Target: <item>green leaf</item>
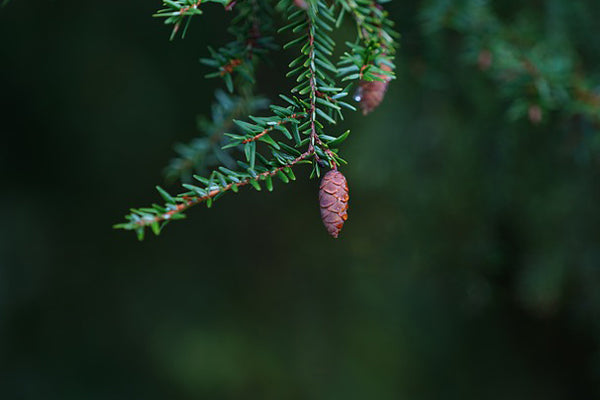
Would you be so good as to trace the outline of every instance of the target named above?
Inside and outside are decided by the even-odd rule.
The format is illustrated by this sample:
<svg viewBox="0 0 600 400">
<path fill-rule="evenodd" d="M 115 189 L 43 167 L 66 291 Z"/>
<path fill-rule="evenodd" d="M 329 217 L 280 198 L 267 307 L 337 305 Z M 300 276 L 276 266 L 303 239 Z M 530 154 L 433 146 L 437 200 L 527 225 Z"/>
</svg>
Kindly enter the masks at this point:
<svg viewBox="0 0 600 400">
<path fill-rule="evenodd" d="M 294 174 L 292 169 L 288 167 L 284 168 L 285 173 L 287 173 L 287 174 L 292 181 L 295 181 L 296 179 L 296 178 Z"/>
<path fill-rule="evenodd" d="M 250 167 L 250 168 L 254 168 L 255 164 L 256 150 L 256 142 L 249 142 L 244 145 L 244 150 L 247 162 L 248 160 Z"/>
<path fill-rule="evenodd" d="M 266 175 L 268 176 L 265 179 L 265 183 L 268 191 L 272 192 L 273 190 L 273 186 L 272 177 L 270 175 Z"/>
<path fill-rule="evenodd" d="M 347 139 L 350 133 L 350 130 L 345 131 L 343 134 L 336 138 L 327 142 L 327 143 L 330 147 L 339 145 Z"/>
<path fill-rule="evenodd" d="M 266 143 L 276 149 L 280 149 L 280 147 L 267 133 L 260 138 L 259 137 L 259 141 Z"/>
<path fill-rule="evenodd" d="M 158 222 L 159 221 L 155 221 L 151 224 L 151 228 L 154 234 L 157 236 L 160 234 L 160 226 Z"/>
<path fill-rule="evenodd" d="M 156 189 L 164 200 L 168 203 L 171 204 L 175 204 L 175 199 L 167 192 L 159 186 L 156 186 Z"/>
<path fill-rule="evenodd" d="M 259 183 L 255 180 L 250 180 L 250 184 L 258 191 L 261 191 L 262 189 Z"/>
<path fill-rule="evenodd" d="M 277 171 L 277 176 L 285 183 L 289 183 L 289 179 L 287 175 L 286 175 L 280 170 Z"/>
<path fill-rule="evenodd" d="M 137 237 L 137 239 L 140 241 L 144 241 L 145 231 L 143 227 L 140 227 L 135 230 Z"/>
</svg>

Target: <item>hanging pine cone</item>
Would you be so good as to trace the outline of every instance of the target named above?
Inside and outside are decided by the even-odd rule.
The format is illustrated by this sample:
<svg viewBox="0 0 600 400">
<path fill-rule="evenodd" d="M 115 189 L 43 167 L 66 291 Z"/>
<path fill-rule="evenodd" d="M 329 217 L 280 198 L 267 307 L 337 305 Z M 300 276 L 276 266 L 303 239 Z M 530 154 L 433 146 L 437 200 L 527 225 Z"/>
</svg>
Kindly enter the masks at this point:
<svg viewBox="0 0 600 400">
<path fill-rule="evenodd" d="M 359 88 L 357 92 L 356 98 L 364 115 L 366 115 L 378 107 L 383 100 L 387 89 L 390 78 L 383 75 L 375 73 L 374 75 L 384 80 L 382 81 L 367 81 L 361 80 L 359 84 Z M 380 69 L 387 72 L 391 72 L 391 68 L 387 65 L 381 64 Z"/>
<path fill-rule="evenodd" d="M 344 224 L 348 217 L 347 213 L 349 196 L 348 186 L 346 179 L 342 173 L 336 170 L 331 170 L 324 175 L 320 184 L 319 198 L 321 218 L 328 232 L 332 237 L 337 238 Z"/>
</svg>

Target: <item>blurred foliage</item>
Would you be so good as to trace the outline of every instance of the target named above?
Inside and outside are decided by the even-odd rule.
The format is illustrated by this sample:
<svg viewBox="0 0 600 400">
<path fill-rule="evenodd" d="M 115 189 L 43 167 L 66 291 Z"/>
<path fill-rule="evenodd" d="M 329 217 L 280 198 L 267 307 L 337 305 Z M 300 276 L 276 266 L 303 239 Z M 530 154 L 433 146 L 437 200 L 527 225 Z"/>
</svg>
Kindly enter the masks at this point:
<svg viewBox="0 0 600 400">
<path fill-rule="evenodd" d="M 344 154 L 353 161 L 345 170 L 351 193 L 350 219 L 342 240 L 332 242 L 318 223 L 316 184 L 300 168 L 297 183 L 270 194 L 246 192 L 243 199 L 225 198 L 212 210 L 192 210 L 193 218 L 171 227 L 168 235 L 141 243 L 107 228 L 132 200 L 146 201 L 176 141 L 190 141 L 195 135 L 194 114 L 206 114 L 218 80 L 204 81 L 208 69 L 195 62 L 206 37 L 224 38 L 227 14 L 216 11 L 188 31 L 185 41 L 168 42 L 163 26 L 149 18 L 156 9 L 154 2 L 133 1 L 114 6 L 106 2 L 72 3 L 12 1 L 0 11 L 0 76 L 3 144 L 0 148 L 0 170 L 5 172 L 0 205 L 5 212 L 0 228 L 0 399 L 332 399 L 532 399 L 594 399 L 600 397 L 600 247 L 600 196 L 597 127 L 584 113 L 554 106 L 544 110 L 542 121 L 533 124 L 528 115 L 511 122 L 514 97 L 507 95 L 493 65 L 482 72 L 469 35 L 446 22 L 432 30 L 426 11 L 433 3 L 394 1 L 386 5 L 403 36 L 399 67 L 384 104 L 371 117 L 346 120 L 353 130 Z M 531 28 L 531 36 L 561 34 L 561 45 L 574 60 L 568 68 L 592 84 L 599 75 L 600 43 L 596 39 L 600 2 L 522 1 L 493 2 L 494 17 L 505 27 Z M 276 79 L 289 60 L 282 57 L 258 72 L 259 92 L 272 96 L 284 83 Z"/>
<path fill-rule="evenodd" d="M 194 139 L 188 144 L 176 144 L 174 149 L 179 156 L 171 160 L 165 171 L 166 178 L 171 182 L 180 180 L 187 183 L 191 182 L 194 173 L 206 174 L 209 167 L 221 164 L 230 169 L 235 168 L 235 161 L 223 147 L 227 144 L 225 134 L 236 131 L 234 120 L 267 107 L 269 103 L 267 99 L 253 96 L 243 97 L 229 96 L 221 90 L 217 90 L 215 95 L 216 99 L 211 108 L 211 119 L 201 116 L 197 120 L 198 129 L 203 135 Z"/>
</svg>

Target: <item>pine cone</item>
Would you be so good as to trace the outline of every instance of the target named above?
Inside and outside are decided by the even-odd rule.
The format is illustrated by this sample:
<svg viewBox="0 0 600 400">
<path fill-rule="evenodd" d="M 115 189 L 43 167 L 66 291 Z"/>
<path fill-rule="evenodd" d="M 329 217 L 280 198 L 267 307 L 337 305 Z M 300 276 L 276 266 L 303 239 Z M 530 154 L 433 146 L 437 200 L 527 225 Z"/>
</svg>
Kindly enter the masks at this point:
<svg viewBox="0 0 600 400">
<path fill-rule="evenodd" d="M 298 7 L 302 9 L 307 10 L 309 6 L 308 7 L 308 3 L 304 0 L 294 0 L 294 4 Z"/>
<path fill-rule="evenodd" d="M 332 237 L 337 238 L 344 224 L 348 217 L 347 213 L 349 196 L 348 186 L 346 179 L 342 173 L 336 170 L 331 170 L 324 175 L 320 184 L 319 198 L 321 218 L 328 232 Z"/>
<path fill-rule="evenodd" d="M 373 74 L 376 76 L 385 80 L 381 81 L 360 81 L 357 98 L 360 103 L 360 107 L 364 115 L 366 115 L 378 107 L 383 100 L 390 80 L 389 78 L 381 74 Z M 384 64 L 379 67 L 384 71 L 390 72 L 391 68 L 387 65 Z"/>
</svg>

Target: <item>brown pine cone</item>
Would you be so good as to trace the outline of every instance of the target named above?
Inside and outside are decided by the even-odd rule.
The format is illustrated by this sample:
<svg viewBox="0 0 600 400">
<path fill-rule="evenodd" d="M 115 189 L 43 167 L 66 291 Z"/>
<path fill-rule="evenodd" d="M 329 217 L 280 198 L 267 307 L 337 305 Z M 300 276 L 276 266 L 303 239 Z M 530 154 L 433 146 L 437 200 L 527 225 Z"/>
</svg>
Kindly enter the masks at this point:
<svg viewBox="0 0 600 400">
<path fill-rule="evenodd" d="M 337 238 L 344 224 L 348 217 L 347 213 L 349 196 L 348 186 L 346 179 L 342 173 L 336 170 L 331 170 L 323 176 L 320 185 L 319 198 L 321 218 L 328 232 L 332 237 Z"/>
<path fill-rule="evenodd" d="M 304 0 L 294 0 L 294 4 L 298 7 L 302 9 L 307 10 L 308 8 L 308 3 Z"/>
<path fill-rule="evenodd" d="M 385 80 L 381 81 L 360 81 L 357 98 L 361 109 L 364 115 L 366 115 L 378 107 L 383 100 L 390 80 L 389 78 L 381 74 L 373 74 L 376 76 Z M 390 72 L 391 68 L 384 64 L 379 67 L 384 71 Z"/>
</svg>

